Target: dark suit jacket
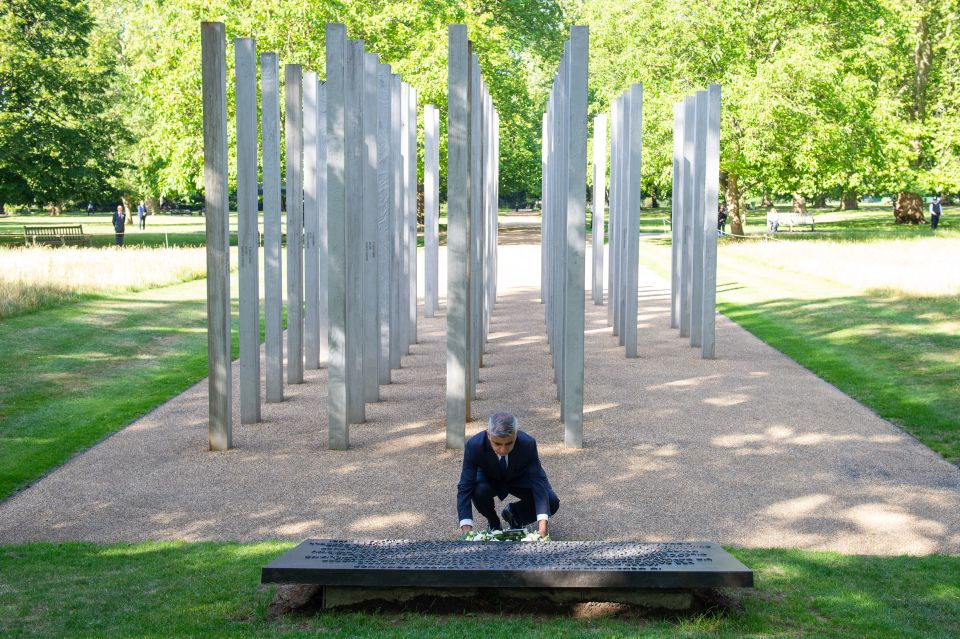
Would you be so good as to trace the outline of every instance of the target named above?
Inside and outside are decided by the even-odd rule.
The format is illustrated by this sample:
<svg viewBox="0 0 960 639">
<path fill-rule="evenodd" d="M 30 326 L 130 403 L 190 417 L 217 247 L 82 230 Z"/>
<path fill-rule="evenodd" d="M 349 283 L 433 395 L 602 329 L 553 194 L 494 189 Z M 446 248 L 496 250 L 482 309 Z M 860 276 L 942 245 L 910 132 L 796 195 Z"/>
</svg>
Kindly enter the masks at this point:
<svg viewBox="0 0 960 639">
<path fill-rule="evenodd" d="M 474 488 L 478 482 L 489 482 L 502 500 L 513 489 L 531 489 L 537 513 L 550 513 L 548 491 L 551 487 L 539 459 L 536 441 L 530 436 L 518 430 L 517 442 L 508 457 L 508 468 L 505 476 L 501 470 L 498 458 L 487 438 L 487 432 L 483 431 L 473 436 L 466 442 L 461 475 L 458 485 L 457 507 L 459 519 L 472 519 L 472 499 Z"/>
<path fill-rule="evenodd" d="M 114 228 L 116 233 L 120 233 L 124 232 L 125 228 L 125 215 L 122 215 L 114 211 L 112 220 Z"/>
</svg>

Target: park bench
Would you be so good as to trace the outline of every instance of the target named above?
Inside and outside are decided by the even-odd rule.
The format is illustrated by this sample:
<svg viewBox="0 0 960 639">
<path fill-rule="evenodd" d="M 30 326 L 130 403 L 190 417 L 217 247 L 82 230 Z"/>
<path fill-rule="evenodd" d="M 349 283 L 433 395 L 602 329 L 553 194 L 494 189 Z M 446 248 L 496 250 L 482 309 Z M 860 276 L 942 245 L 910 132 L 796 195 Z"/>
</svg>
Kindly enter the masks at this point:
<svg viewBox="0 0 960 639">
<path fill-rule="evenodd" d="M 469 541 L 357 541 L 308 539 L 261 569 L 261 582 L 319 586 L 323 608 L 335 608 L 370 601 L 403 601 L 413 597 L 461 596 L 475 599 L 477 589 L 495 593 L 512 600 L 526 596 L 557 601 L 610 601 L 664 608 L 687 609 L 693 602 L 691 595 L 697 589 L 724 587 L 753 588 L 753 572 L 714 542 L 668 542 L 664 543 L 565 541 L 488 543 Z"/>
<path fill-rule="evenodd" d="M 811 231 L 815 230 L 815 223 L 814 216 L 807 213 L 791 212 L 780 212 L 773 210 L 767 213 L 767 229 L 776 232 L 781 226 L 787 226 L 792 232 L 794 226 L 805 226 L 809 225 Z"/>
<path fill-rule="evenodd" d="M 34 226 L 23 226 L 25 246 L 48 245 L 61 246 L 74 245 L 90 246 L 90 238 L 83 233 L 82 225 Z"/>
<path fill-rule="evenodd" d="M 178 215 L 182 215 L 193 216 L 193 211 L 188 209 L 169 209 L 169 215 L 174 216 Z"/>
</svg>

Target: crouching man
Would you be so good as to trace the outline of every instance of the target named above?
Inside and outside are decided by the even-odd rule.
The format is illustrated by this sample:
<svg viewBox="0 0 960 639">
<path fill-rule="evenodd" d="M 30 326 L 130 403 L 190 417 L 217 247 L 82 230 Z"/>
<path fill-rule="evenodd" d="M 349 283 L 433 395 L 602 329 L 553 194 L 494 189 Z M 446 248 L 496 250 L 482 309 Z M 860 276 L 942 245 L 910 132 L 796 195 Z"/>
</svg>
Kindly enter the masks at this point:
<svg viewBox="0 0 960 639">
<path fill-rule="evenodd" d="M 461 530 L 465 533 L 473 529 L 472 506 L 487 519 L 490 530 L 503 530 L 495 506 L 494 497 L 505 500 L 509 494 L 520 500 L 503 507 L 502 516 L 508 528 L 520 528 L 537 521 L 540 535 L 547 536 L 549 529 L 549 518 L 559 509 L 559 500 L 552 488 L 542 467 L 534 438 L 518 430 L 516 417 L 509 413 L 501 412 L 490 416 L 485 432 L 477 433 L 466 442 L 461 475 L 458 485 L 457 505 Z"/>
</svg>

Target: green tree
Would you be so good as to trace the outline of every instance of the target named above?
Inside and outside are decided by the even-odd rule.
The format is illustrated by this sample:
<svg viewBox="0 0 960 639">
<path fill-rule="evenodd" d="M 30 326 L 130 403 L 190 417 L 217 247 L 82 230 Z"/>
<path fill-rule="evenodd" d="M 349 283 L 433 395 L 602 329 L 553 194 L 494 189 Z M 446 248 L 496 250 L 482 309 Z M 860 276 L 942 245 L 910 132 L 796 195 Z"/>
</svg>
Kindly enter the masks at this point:
<svg viewBox="0 0 960 639">
<path fill-rule="evenodd" d="M 866 40 L 876 31 L 882 12 L 872 3 L 829 0 L 825 2 L 774 0 L 763 3 L 741 0 L 690 3 L 680 0 L 584 0 L 581 17 L 591 28 L 591 56 L 592 112 L 608 111 L 611 101 L 632 82 L 644 83 L 644 188 L 648 191 L 670 192 L 672 177 L 672 103 L 711 83 L 722 84 L 721 169 L 734 233 L 741 234 L 745 213 L 740 205 L 744 195 L 770 192 L 818 194 L 832 188 L 847 190 L 865 188 L 875 176 L 882 146 L 871 106 L 877 88 L 870 65 L 857 57 Z"/>
<path fill-rule="evenodd" d="M 136 169 L 126 179 L 127 189 L 154 196 L 183 197 L 202 190 L 202 114 L 200 102 L 200 64 L 199 23 L 205 19 L 225 22 L 229 43 L 235 36 L 255 37 L 259 51 L 278 51 L 282 63 L 298 63 L 324 77 L 324 25 L 332 21 L 346 24 L 349 37 L 361 39 L 418 91 L 418 105 L 433 103 L 441 112 L 441 154 L 445 148 L 446 102 L 447 26 L 452 23 L 466 23 L 501 118 L 501 192 L 533 195 L 539 192 L 539 115 L 547 93 L 542 83 L 549 75 L 542 70 L 556 66 L 564 37 L 564 15 L 560 2 L 535 0 L 497 0 L 458 2 L 451 0 L 373 0 L 367 3 L 338 0 L 283 0 L 255 5 L 238 0 L 149 0 L 143 3 L 123 3 L 121 41 L 129 89 L 137 98 L 138 114 L 130 114 L 140 142 L 130 160 Z M 232 119 L 232 82 L 228 82 L 228 112 Z M 102 2 L 100 11 L 108 12 L 114 3 Z M 441 163 L 441 187 L 445 186 L 445 165 Z M 228 55 L 228 77 L 232 70 L 232 56 Z"/>
<path fill-rule="evenodd" d="M 957 139 L 960 65 L 958 1 L 894 0 L 759 3 L 734 0 L 710 3 L 689 3 L 672 0 L 585 0 L 582 16 L 591 27 L 591 77 L 596 98 L 592 106 L 595 111 L 609 110 L 609 101 L 632 80 L 645 83 L 645 188 L 670 188 L 670 102 L 713 81 L 723 85 L 723 170 L 727 178 L 727 196 L 735 205 L 742 194 L 845 192 L 850 200 L 857 193 L 908 190 L 956 190 L 960 181 Z"/>
<path fill-rule="evenodd" d="M 888 53 L 882 73 L 876 113 L 886 132 L 884 154 L 886 160 L 881 174 L 886 191 L 915 193 L 937 191 L 960 192 L 960 145 L 957 134 L 960 128 L 960 4 L 957 0 L 882 0 L 888 18 L 880 34 Z"/>
<path fill-rule="evenodd" d="M 124 132 L 118 120 L 110 115 L 110 106 L 102 103 L 115 74 L 115 56 L 109 42 L 90 38 L 95 24 L 86 3 L 81 0 L 0 0 L 0 212 L 6 204 L 39 202 L 50 205 L 52 212 L 59 213 L 65 200 L 72 198 L 97 198 L 108 186 L 108 180 L 118 167 L 114 151 Z"/>
</svg>

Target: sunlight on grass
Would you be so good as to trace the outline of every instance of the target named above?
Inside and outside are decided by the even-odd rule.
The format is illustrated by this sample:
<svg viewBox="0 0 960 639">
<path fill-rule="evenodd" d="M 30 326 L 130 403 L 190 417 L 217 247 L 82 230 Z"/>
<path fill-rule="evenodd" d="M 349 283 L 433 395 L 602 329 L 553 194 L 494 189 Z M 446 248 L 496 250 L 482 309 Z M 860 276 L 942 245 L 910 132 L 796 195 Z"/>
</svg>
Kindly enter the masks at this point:
<svg viewBox="0 0 960 639">
<path fill-rule="evenodd" d="M 59 248 L 31 247 L 0 250 L 0 319 L 21 314 L 47 306 L 76 300 L 79 295 L 95 293 L 111 293 L 143 290 L 201 278 L 206 275 L 205 248 L 173 249 L 130 247 L 119 250 L 111 248 L 85 248 L 65 247 Z"/>
<path fill-rule="evenodd" d="M 945 295 L 960 295 L 960 239 L 920 238 L 909 240 L 889 240 L 866 243 L 836 242 L 793 242 L 735 243 L 724 245 L 720 251 L 719 271 L 723 273 L 726 262 L 744 260 L 764 265 L 766 270 L 775 269 L 813 278 L 811 285 L 816 288 L 817 280 L 825 280 L 839 283 L 859 293 L 874 291 L 897 294 L 938 296 Z"/>
</svg>

